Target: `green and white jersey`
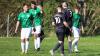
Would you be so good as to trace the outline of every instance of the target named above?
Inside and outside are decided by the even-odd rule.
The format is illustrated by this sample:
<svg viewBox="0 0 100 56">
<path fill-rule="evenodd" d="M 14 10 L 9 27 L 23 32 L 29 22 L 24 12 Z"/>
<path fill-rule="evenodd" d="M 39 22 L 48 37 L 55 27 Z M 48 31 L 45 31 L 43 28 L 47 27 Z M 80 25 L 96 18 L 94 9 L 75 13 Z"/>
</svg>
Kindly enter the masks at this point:
<svg viewBox="0 0 100 56">
<path fill-rule="evenodd" d="M 80 26 L 80 15 L 74 12 L 73 15 L 73 20 L 72 18 L 73 24 L 73 26 L 77 28 L 81 27 Z"/>
<path fill-rule="evenodd" d="M 25 12 L 21 12 L 18 16 L 18 21 L 20 21 L 22 29 L 23 28 L 27 28 L 32 27 L 31 16 L 31 14 L 27 12 L 23 13 Z"/>
<path fill-rule="evenodd" d="M 30 9 L 29 12 L 29 13 L 33 15 L 34 21 L 33 19 L 34 23 L 34 26 L 40 26 L 42 23 L 42 19 L 41 21 L 42 17 L 42 14 L 39 12 L 42 11 L 38 8 L 34 9 Z"/>
</svg>

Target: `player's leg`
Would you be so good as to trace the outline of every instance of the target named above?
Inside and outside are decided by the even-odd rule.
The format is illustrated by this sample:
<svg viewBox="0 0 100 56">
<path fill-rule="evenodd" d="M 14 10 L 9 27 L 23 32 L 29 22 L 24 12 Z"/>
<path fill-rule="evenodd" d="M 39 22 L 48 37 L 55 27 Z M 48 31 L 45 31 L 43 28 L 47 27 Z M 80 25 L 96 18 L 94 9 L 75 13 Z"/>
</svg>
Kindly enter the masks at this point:
<svg viewBox="0 0 100 56">
<path fill-rule="evenodd" d="M 61 45 L 60 48 L 61 52 L 61 56 L 64 56 L 64 32 L 61 34 L 60 32 L 61 36 L 60 39 L 61 37 L 60 42 L 61 40 L 60 45 Z"/>
<path fill-rule="evenodd" d="M 36 51 L 37 49 L 37 38 L 35 33 L 34 35 L 34 44 Z"/>
<path fill-rule="evenodd" d="M 32 33 L 34 37 L 34 44 L 36 51 L 37 49 L 37 34 L 34 32 L 36 32 L 36 28 L 34 26 L 32 29 Z"/>
<path fill-rule="evenodd" d="M 73 40 L 72 44 L 74 47 L 74 51 L 78 52 L 78 47 L 79 35 L 79 29 L 75 27 L 73 27 L 74 40 Z"/>
<path fill-rule="evenodd" d="M 51 55 L 54 56 L 54 52 L 60 47 L 61 53 L 61 55 L 64 55 L 64 36 L 63 32 L 56 32 L 56 34 L 58 38 L 58 42 L 52 50 L 50 50 Z"/>
<path fill-rule="evenodd" d="M 37 49 L 38 51 L 40 48 L 40 35 L 39 35 L 41 32 L 41 26 L 36 26 L 35 29 L 36 29 L 35 33 L 36 37 Z"/>
<path fill-rule="evenodd" d="M 29 45 L 29 39 L 32 29 L 30 28 L 26 28 L 26 32 L 25 41 L 25 53 L 27 53 Z"/>
<path fill-rule="evenodd" d="M 70 54 L 72 51 L 72 43 L 71 32 L 69 28 L 64 29 L 66 30 L 65 33 L 67 37 L 68 35 L 68 50 Z"/>
<path fill-rule="evenodd" d="M 68 37 L 68 45 L 69 53 L 73 52 L 72 51 L 72 39 L 70 35 Z"/>
<path fill-rule="evenodd" d="M 25 51 L 25 32 L 24 34 L 25 31 L 23 27 L 21 30 L 21 49 L 23 54 Z"/>
<path fill-rule="evenodd" d="M 40 35 L 39 33 L 40 39 L 41 44 L 45 36 L 44 35 L 44 31 L 42 29 Z"/>
</svg>

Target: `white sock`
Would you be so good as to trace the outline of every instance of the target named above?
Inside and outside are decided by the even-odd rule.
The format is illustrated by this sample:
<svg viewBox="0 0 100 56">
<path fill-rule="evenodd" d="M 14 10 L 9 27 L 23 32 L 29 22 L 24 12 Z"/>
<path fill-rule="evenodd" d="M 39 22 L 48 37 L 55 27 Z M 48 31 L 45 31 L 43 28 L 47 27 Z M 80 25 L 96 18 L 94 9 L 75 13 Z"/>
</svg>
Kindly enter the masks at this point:
<svg viewBox="0 0 100 56">
<path fill-rule="evenodd" d="M 37 47 L 40 48 L 40 37 L 37 37 Z"/>
<path fill-rule="evenodd" d="M 29 45 L 29 41 L 26 41 L 25 50 L 25 52 L 27 52 Z"/>
<path fill-rule="evenodd" d="M 77 48 L 79 38 L 75 38 L 72 43 L 72 47 L 73 45 L 76 50 Z"/>
<path fill-rule="evenodd" d="M 21 48 L 23 53 L 25 50 L 24 51 L 25 47 L 25 43 L 21 42 Z"/>
<path fill-rule="evenodd" d="M 34 39 L 34 44 L 36 50 L 37 48 L 37 39 Z"/>
<path fill-rule="evenodd" d="M 78 49 L 78 40 L 75 44 L 75 47 L 74 47 L 77 51 Z"/>
</svg>

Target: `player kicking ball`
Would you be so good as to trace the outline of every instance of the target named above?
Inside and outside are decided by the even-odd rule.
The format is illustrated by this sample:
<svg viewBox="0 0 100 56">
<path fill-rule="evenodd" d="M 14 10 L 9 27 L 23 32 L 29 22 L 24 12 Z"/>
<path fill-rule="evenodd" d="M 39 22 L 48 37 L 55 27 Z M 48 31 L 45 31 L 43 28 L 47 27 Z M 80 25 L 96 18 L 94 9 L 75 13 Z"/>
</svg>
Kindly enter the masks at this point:
<svg viewBox="0 0 100 56">
<path fill-rule="evenodd" d="M 29 37 L 31 33 L 32 29 L 31 30 L 32 24 L 31 19 L 31 15 L 28 11 L 28 4 L 24 3 L 23 6 L 23 11 L 18 15 L 18 19 L 16 20 L 18 20 L 16 24 L 16 27 L 15 32 L 16 34 L 19 26 L 20 23 L 21 25 L 21 46 L 22 54 L 25 53 L 27 53 L 29 44 Z"/>
<path fill-rule="evenodd" d="M 59 48 L 60 48 L 61 54 L 61 56 L 64 56 L 64 35 L 65 37 L 64 30 L 65 25 L 67 27 L 68 26 L 64 17 L 63 12 L 62 14 L 62 9 L 61 5 L 57 7 L 57 14 L 54 15 L 52 25 L 54 25 L 56 29 L 55 32 L 56 30 L 56 36 L 57 34 L 58 41 L 54 48 L 50 50 L 51 55 L 54 56 L 55 51 Z"/>
</svg>

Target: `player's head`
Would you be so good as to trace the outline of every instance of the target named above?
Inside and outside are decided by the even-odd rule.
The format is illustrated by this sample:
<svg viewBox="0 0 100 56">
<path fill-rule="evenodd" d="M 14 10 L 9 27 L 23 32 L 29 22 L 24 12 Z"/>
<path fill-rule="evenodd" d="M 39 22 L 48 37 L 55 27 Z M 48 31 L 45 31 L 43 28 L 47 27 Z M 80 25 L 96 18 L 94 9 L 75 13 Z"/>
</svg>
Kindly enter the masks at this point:
<svg viewBox="0 0 100 56">
<path fill-rule="evenodd" d="M 35 1 L 31 1 L 31 8 L 35 8 L 36 6 L 36 2 Z"/>
<path fill-rule="evenodd" d="M 62 4 L 62 8 L 67 8 L 68 5 L 67 2 L 63 2 Z"/>
<path fill-rule="evenodd" d="M 79 8 L 80 7 L 76 6 L 74 8 L 75 13 L 79 13 Z"/>
<path fill-rule="evenodd" d="M 24 12 L 28 11 L 29 7 L 30 6 L 26 3 L 23 3 L 23 11 L 26 11 Z"/>
<path fill-rule="evenodd" d="M 57 12 L 62 12 L 62 6 L 60 5 L 58 5 L 57 10 Z"/>
</svg>

